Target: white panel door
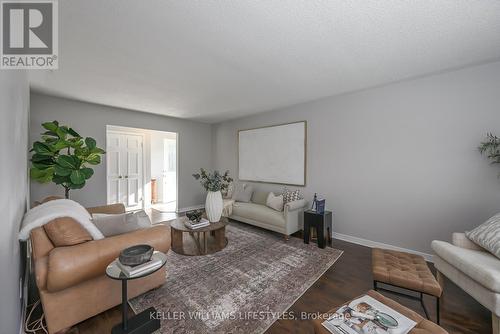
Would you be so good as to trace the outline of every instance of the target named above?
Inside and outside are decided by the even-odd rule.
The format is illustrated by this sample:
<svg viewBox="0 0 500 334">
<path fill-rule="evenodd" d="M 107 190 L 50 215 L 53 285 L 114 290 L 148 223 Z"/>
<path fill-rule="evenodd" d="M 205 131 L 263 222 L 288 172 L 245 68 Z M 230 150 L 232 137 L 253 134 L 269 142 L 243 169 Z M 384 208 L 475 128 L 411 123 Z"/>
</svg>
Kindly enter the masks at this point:
<svg viewBox="0 0 500 334">
<path fill-rule="evenodd" d="M 142 192 L 143 174 L 143 139 L 141 135 L 113 132 L 109 131 L 107 135 L 107 178 L 108 204 L 123 203 L 127 210 L 135 210 L 143 208 L 143 196 Z"/>
<path fill-rule="evenodd" d="M 121 147 L 120 143 L 121 139 L 121 135 L 113 133 L 108 133 L 107 138 L 107 147 L 106 151 L 107 165 L 107 200 L 108 204 L 121 203 L 122 199 L 120 195 L 120 191 L 123 187 L 120 166 L 121 168 Z"/>
<path fill-rule="evenodd" d="M 162 196 L 163 200 L 163 203 L 170 203 L 176 201 L 177 193 L 177 177 L 176 164 L 177 166 L 176 158 L 177 156 L 176 139 L 164 139 L 164 163 L 162 177 L 163 186 L 162 188 L 163 192 Z"/>
</svg>

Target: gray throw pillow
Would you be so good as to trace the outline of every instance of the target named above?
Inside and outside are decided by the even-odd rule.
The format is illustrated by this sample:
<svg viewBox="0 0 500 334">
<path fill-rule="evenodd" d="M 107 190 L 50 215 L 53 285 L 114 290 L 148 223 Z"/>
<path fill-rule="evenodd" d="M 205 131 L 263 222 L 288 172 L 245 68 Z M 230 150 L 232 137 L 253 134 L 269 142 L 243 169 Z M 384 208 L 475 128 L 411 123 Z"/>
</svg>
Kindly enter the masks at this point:
<svg viewBox="0 0 500 334">
<path fill-rule="evenodd" d="M 486 222 L 472 230 L 465 233 L 468 238 L 475 243 L 488 251 L 500 259 L 500 213 L 499 213 L 487 220 Z"/>
<path fill-rule="evenodd" d="M 127 233 L 151 226 L 149 218 L 143 210 L 131 213 L 113 214 L 101 214 L 97 213 L 92 215 L 92 221 L 105 237 L 109 237 L 122 234 Z"/>
<path fill-rule="evenodd" d="M 238 185 L 235 190 L 232 199 L 236 201 L 248 203 L 251 199 L 253 191 L 253 187 L 250 185 L 242 184 L 244 185 Z"/>
<path fill-rule="evenodd" d="M 256 204 L 265 205 L 269 194 L 269 192 L 255 191 L 254 191 L 251 198 L 251 202 Z"/>
</svg>

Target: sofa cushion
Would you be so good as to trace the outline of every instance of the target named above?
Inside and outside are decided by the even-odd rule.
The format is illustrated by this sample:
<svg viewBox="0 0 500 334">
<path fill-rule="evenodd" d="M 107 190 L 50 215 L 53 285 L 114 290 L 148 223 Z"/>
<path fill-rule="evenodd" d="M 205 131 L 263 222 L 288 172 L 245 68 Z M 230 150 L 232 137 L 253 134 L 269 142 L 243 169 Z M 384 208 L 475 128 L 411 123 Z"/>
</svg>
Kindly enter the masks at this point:
<svg viewBox="0 0 500 334">
<path fill-rule="evenodd" d="M 244 184 L 240 184 L 235 188 L 232 199 L 236 201 L 243 202 L 250 202 L 252 196 L 253 190 L 253 186 Z"/>
<path fill-rule="evenodd" d="M 270 208 L 264 205 L 257 204 L 253 203 L 235 202 L 233 206 L 233 216 L 237 216 L 253 220 L 267 223 L 273 225 L 281 226 L 285 226 L 285 219 L 283 213 Z"/>
<path fill-rule="evenodd" d="M 466 236 L 475 243 L 483 248 L 487 250 L 500 259 L 500 213 L 499 213 L 489 219 L 484 223 L 471 231 L 466 232 Z"/>
<path fill-rule="evenodd" d="M 500 260 L 488 252 L 467 249 L 458 247 L 446 242 L 436 240 L 431 243 L 432 248 L 437 255 L 445 261 L 488 289 L 494 292 L 500 293 Z"/>
<path fill-rule="evenodd" d="M 266 205 L 266 201 L 269 194 L 269 192 L 258 191 L 254 191 L 252 195 L 251 202 L 256 204 L 265 205 Z"/>
<path fill-rule="evenodd" d="M 76 245 L 85 242 L 93 240 L 92 236 L 88 233 L 86 229 L 82 227 L 82 225 L 72 218 L 68 217 L 63 217 L 61 218 L 57 218 L 46 224 L 43 227 L 47 236 L 55 247 L 60 247 Z"/>
<path fill-rule="evenodd" d="M 92 214 L 92 221 L 103 234 L 105 237 L 109 237 L 126 233 L 145 228 L 152 226 L 149 218 L 143 210 L 138 211 L 133 213 L 109 214 L 98 214 L 96 213 Z"/>
<path fill-rule="evenodd" d="M 272 192 L 271 191 L 268 195 L 266 202 L 266 206 L 271 208 L 277 211 L 283 211 L 284 207 L 283 195 L 281 194 L 277 196 Z"/>
</svg>

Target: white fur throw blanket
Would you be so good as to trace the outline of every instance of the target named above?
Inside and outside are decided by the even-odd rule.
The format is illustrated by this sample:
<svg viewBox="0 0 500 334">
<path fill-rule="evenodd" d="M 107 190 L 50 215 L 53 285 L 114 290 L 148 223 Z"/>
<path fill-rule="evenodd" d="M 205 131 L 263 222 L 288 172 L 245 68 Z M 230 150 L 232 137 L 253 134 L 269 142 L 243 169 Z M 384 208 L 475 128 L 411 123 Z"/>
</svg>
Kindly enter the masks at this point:
<svg viewBox="0 0 500 334">
<path fill-rule="evenodd" d="M 74 201 L 66 199 L 59 199 L 57 200 L 52 200 L 37 206 L 28 211 L 24 216 L 19 234 L 19 240 L 24 241 L 29 238 L 31 230 L 37 227 L 43 226 L 45 224 L 56 218 L 69 217 L 81 224 L 83 228 L 87 230 L 94 240 L 103 239 L 103 235 L 91 221 L 91 216 L 85 208 L 78 203 Z"/>
</svg>

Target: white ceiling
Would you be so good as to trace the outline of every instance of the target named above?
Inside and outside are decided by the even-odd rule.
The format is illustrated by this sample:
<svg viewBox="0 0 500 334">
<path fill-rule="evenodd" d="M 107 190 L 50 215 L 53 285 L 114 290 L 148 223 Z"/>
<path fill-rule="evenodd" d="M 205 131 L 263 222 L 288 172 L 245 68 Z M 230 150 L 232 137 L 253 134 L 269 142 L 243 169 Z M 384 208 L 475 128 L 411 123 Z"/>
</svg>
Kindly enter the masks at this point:
<svg viewBox="0 0 500 334">
<path fill-rule="evenodd" d="M 59 71 L 32 71 L 32 86 L 35 91 L 113 106 L 209 122 L 216 122 L 345 92 L 361 89 L 402 79 L 500 58 L 500 1 L 494 0 L 392 0 L 327 1 L 311 0 L 212 1 L 178 0 L 59 0 L 60 24 Z"/>
</svg>

